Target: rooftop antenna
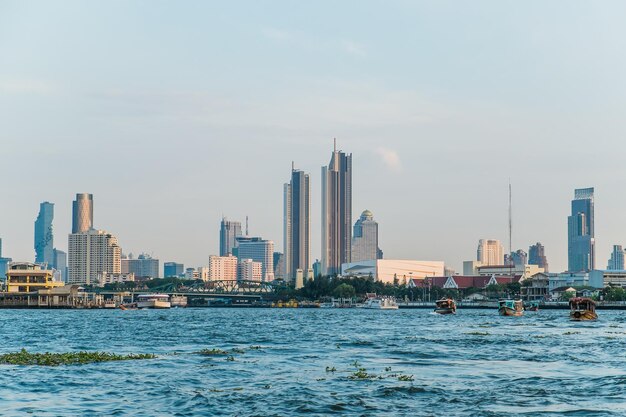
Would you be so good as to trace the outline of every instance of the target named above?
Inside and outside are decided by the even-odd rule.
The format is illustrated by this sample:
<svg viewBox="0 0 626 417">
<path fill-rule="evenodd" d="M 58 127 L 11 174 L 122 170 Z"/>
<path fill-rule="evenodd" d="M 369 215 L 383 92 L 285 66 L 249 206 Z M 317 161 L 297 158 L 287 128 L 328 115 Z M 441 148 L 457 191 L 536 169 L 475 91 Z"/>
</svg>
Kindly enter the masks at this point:
<svg viewBox="0 0 626 417">
<path fill-rule="evenodd" d="M 338 139 L 334 138 L 334 152 L 337 152 L 337 140 Z"/>
<path fill-rule="evenodd" d="M 295 163 L 296 162 L 292 161 L 292 172 L 295 171 Z"/>
<path fill-rule="evenodd" d="M 249 237 L 249 227 L 248 216 L 246 216 L 246 236 Z"/>
</svg>

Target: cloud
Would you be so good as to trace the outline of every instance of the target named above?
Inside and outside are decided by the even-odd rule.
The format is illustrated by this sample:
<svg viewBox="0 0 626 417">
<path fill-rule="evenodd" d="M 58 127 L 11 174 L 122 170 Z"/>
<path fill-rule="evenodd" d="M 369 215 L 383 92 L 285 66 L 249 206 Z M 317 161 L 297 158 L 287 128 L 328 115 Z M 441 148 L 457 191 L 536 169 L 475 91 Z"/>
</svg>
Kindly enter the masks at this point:
<svg viewBox="0 0 626 417">
<path fill-rule="evenodd" d="M 402 164 L 400 158 L 398 154 L 395 150 L 380 147 L 376 149 L 376 153 L 381 157 L 382 161 L 391 171 L 398 172 L 402 171 Z"/>
<path fill-rule="evenodd" d="M 11 94 L 50 94 L 56 92 L 58 89 L 50 83 L 42 80 L 32 79 L 11 79 L 7 80 L 0 80 L 0 92 Z"/>
<path fill-rule="evenodd" d="M 343 40 L 341 43 L 342 46 L 344 51 L 351 55 L 359 57 L 364 57 L 367 55 L 365 49 L 363 45 L 350 40 Z"/>
<path fill-rule="evenodd" d="M 265 27 L 261 29 L 262 35 L 269 39 L 280 41 L 289 41 L 293 39 L 293 35 L 288 32 L 276 28 L 270 27 Z"/>
</svg>

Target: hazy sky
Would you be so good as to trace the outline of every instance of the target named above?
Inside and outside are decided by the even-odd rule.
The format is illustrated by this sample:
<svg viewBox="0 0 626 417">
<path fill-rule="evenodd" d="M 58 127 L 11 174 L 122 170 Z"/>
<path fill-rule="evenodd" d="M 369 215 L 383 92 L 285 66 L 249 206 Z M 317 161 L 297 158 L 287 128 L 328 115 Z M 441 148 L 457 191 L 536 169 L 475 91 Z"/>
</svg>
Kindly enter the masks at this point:
<svg viewBox="0 0 626 417">
<path fill-rule="evenodd" d="M 597 265 L 605 268 L 612 244 L 626 244 L 624 174 L 626 119 L 626 1 L 604 1 L 300 1 L 0 1 L 0 175 L 3 192 L 0 201 L 0 229 L 5 255 L 18 260 L 34 260 L 33 225 L 41 200 L 55 202 L 55 246 L 66 251 L 71 224 L 71 202 L 77 192 L 94 193 L 94 225 L 117 235 L 124 252 L 149 252 L 165 261 L 177 261 L 193 267 L 207 264 L 208 255 L 217 253 L 220 216 L 242 221 L 250 215 L 250 233 L 272 239 L 282 252 L 282 185 L 290 176 L 291 161 L 312 175 L 312 258 L 320 255 L 320 167 L 329 162 L 334 136 L 343 150 L 353 153 L 353 219 L 368 208 L 380 224 L 380 245 L 387 258 L 441 260 L 460 271 L 462 261 L 475 258 L 478 238 L 507 239 L 508 177 L 513 184 L 514 218 L 513 247 L 526 249 L 537 240 L 544 243 L 552 272 L 567 267 L 567 217 L 574 188 L 596 186 Z"/>
</svg>

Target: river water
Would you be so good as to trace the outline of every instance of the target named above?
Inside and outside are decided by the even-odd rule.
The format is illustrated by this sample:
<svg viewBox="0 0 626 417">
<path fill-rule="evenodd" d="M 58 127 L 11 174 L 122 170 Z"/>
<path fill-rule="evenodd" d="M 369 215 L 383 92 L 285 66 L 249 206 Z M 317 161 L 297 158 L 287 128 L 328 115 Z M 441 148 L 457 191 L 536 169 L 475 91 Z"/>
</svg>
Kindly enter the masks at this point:
<svg viewBox="0 0 626 417">
<path fill-rule="evenodd" d="M 356 309 L 190 309 L 163 310 L 0 310 L 0 354 L 25 348 L 31 352 L 106 351 L 121 353 L 155 353 L 158 359 L 52 367 L 0 365 L 0 415 L 79 416 L 207 416 L 211 415 L 244 416 L 350 415 L 359 416 L 489 416 L 514 415 L 626 416 L 626 313 L 600 310 L 600 320 L 594 323 L 570 323 L 565 310 L 528 312 L 522 317 L 499 317 L 496 310 L 460 310 L 456 316 L 438 316 L 426 310 L 379 311 Z M 194 352 L 212 348 L 230 351 L 228 355 L 201 356 Z"/>
</svg>

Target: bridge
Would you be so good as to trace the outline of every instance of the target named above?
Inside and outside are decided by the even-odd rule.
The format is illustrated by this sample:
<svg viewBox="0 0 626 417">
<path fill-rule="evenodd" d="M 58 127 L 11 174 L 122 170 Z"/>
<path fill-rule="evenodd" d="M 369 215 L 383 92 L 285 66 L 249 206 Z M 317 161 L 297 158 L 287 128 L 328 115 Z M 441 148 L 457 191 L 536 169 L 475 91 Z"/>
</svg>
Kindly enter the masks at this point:
<svg viewBox="0 0 626 417">
<path fill-rule="evenodd" d="M 183 285 L 179 283 L 172 283 L 140 291 L 129 291 L 134 295 L 156 293 L 163 293 L 171 295 L 182 295 L 191 298 L 216 298 L 256 300 L 272 298 L 278 289 L 287 288 L 284 283 L 274 284 L 267 282 L 229 280 L 207 281 L 197 281 L 190 285 Z M 100 294 L 116 294 L 121 291 L 100 291 Z"/>
</svg>

